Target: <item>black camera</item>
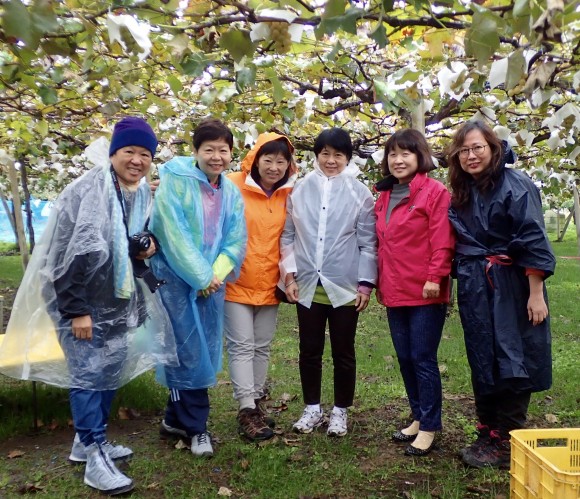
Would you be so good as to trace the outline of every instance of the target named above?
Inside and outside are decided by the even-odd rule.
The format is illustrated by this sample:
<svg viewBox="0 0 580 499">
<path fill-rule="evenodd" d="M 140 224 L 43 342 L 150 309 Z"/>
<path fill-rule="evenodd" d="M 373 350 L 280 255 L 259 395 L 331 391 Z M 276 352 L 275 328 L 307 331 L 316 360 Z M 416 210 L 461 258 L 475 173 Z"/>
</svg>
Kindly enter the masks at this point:
<svg viewBox="0 0 580 499">
<path fill-rule="evenodd" d="M 132 258 L 136 257 L 139 253 L 143 251 L 147 251 L 150 247 L 151 243 L 151 233 L 145 231 L 145 232 L 136 233 L 129 238 L 129 256 Z"/>
<path fill-rule="evenodd" d="M 129 247 L 129 255 L 131 259 L 133 268 L 133 274 L 138 278 L 143 279 L 149 290 L 153 293 L 163 285 L 167 282 L 162 279 L 157 279 L 151 270 L 144 261 L 136 258 L 141 251 L 147 251 L 151 245 L 151 239 L 154 239 L 157 249 L 159 249 L 159 243 L 152 233 L 145 231 L 132 235 L 129 239 L 128 245 Z"/>
</svg>

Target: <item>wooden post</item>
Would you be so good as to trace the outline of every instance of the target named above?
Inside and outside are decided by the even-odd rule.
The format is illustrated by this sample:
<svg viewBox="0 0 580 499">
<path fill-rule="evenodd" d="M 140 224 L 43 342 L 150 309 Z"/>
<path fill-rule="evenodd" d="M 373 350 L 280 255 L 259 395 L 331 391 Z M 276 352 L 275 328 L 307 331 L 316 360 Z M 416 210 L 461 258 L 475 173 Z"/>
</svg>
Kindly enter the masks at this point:
<svg viewBox="0 0 580 499">
<path fill-rule="evenodd" d="M 19 185 L 17 171 L 14 162 L 9 163 L 9 178 L 11 186 L 14 212 L 14 219 L 16 226 L 18 242 L 24 270 L 26 270 L 29 258 L 28 247 L 24 227 L 21 209 L 21 203 L 18 188 Z"/>
<path fill-rule="evenodd" d="M 580 196 L 578 186 L 574 184 L 573 188 L 574 200 L 574 209 L 576 229 L 577 241 L 578 249 L 578 253 L 580 256 Z"/>
</svg>

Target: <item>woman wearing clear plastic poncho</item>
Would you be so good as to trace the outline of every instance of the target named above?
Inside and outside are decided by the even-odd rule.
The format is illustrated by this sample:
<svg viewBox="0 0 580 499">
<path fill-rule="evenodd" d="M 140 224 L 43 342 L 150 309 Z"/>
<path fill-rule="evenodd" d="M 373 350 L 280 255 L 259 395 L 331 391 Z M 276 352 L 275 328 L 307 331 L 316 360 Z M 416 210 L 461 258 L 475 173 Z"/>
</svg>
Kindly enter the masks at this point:
<svg viewBox="0 0 580 499">
<path fill-rule="evenodd" d="M 281 240 L 281 256 L 280 269 L 288 300 L 297 304 L 300 344 L 299 366 L 305 407 L 302 417 L 293 425 L 294 432 L 309 433 L 324 422 L 321 399 L 322 358 L 324 349 L 326 324 L 328 321 L 334 369 L 334 407 L 331 412 L 327 435 L 341 437 L 347 434 L 347 408 L 353 404 L 356 375 L 355 337 L 359 313 L 367 307 L 370 295 L 377 279 L 377 252 L 375 226 L 374 202 L 370 190 L 355 178 L 359 170 L 351 160 L 353 149 L 348 132 L 338 128 L 323 131 L 317 138 L 314 145 L 317 162 L 315 169 L 297 183 L 287 202 L 287 217 Z"/>
<path fill-rule="evenodd" d="M 161 430 L 165 434 L 191 440 L 191 453 L 196 456 L 212 456 L 213 452 L 207 422 L 210 410 L 208 388 L 216 384 L 216 376 L 222 366 L 223 324 L 225 289 L 224 280 L 236 278 L 243 260 L 247 238 L 242 197 L 239 190 L 223 173 L 232 160 L 233 134 L 223 123 L 214 119 L 206 119 L 199 124 L 193 133 L 194 157 L 175 157 L 160 169 L 161 182 L 155 193 L 155 204 L 150 227 L 160 243 L 161 251 L 152 261 L 153 272 L 168 283 L 160 289 L 162 299 L 171 319 L 176 338 L 179 366 L 158 369 L 158 380 L 171 389 Z"/>
<path fill-rule="evenodd" d="M 16 298 L 0 356 L 0 371 L 12 377 L 43 382 L 70 389 L 70 403 L 76 434 L 69 460 L 76 462 L 87 462 L 84 478 L 86 484 L 110 495 L 126 492 L 133 488 L 133 481 L 115 467 L 111 460 L 129 458 L 133 451 L 120 445 L 112 445 L 106 439 L 106 427 L 114 394 L 119 387 L 159 363 L 176 363 L 175 344 L 170 321 L 159 299 L 133 273 L 134 261 L 129 255 L 129 236 L 144 230 L 151 203 L 150 189 L 144 179 L 150 168 L 157 144 L 154 132 L 144 120 L 137 118 L 123 118 L 115 127 L 108 153 L 99 140 L 86 153 L 96 166 L 66 187 L 56 201 L 41 240 L 36 246 Z M 155 252 L 155 245 L 152 240 L 150 249 L 137 254 L 141 260 Z"/>
</svg>

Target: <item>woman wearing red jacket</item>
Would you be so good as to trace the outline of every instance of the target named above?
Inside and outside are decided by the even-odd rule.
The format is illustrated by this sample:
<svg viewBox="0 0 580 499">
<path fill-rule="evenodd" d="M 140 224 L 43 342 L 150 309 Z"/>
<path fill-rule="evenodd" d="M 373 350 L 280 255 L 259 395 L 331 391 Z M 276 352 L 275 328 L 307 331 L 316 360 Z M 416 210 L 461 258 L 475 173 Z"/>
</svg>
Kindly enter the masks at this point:
<svg viewBox="0 0 580 499">
<path fill-rule="evenodd" d="M 449 277 L 455 239 L 448 217 L 450 195 L 443 184 L 428 177 L 426 173 L 434 167 L 428 144 L 421 132 L 405 128 L 394 133 L 386 143 L 382 167 L 385 178 L 374 187 L 380 194 L 375 206 L 377 221 L 379 285 L 377 291 L 378 301 L 387 307 L 388 322 L 411 409 L 413 420 L 409 426 L 395 432 L 392 439 L 399 442 L 409 442 L 404 454 L 416 456 L 426 455 L 432 450 L 436 432 L 441 430 L 442 389 L 437 354 L 449 299 Z"/>
</svg>

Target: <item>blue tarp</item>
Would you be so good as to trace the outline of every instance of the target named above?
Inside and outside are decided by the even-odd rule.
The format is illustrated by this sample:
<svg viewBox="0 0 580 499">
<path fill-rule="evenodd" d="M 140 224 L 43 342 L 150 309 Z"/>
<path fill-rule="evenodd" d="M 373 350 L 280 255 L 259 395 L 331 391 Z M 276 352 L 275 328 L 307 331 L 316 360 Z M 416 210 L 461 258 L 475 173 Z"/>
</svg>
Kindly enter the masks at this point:
<svg viewBox="0 0 580 499">
<path fill-rule="evenodd" d="M 53 205 L 53 201 L 40 200 L 36 199 L 31 199 L 31 206 L 33 221 L 33 225 L 36 241 L 40 237 L 48 220 L 48 216 Z M 4 209 L 4 205 L 0 203 L 0 242 L 9 242 L 14 243 L 16 242 L 13 230 L 8 216 Z M 25 225 L 26 225 L 26 215 L 23 207 L 22 214 Z M 12 203 L 10 200 L 8 203 L 10 209 L 12 209 Z"/>
</svg>

